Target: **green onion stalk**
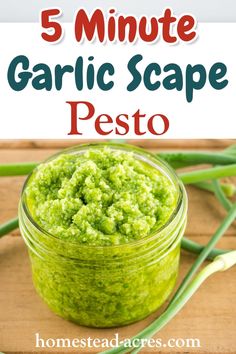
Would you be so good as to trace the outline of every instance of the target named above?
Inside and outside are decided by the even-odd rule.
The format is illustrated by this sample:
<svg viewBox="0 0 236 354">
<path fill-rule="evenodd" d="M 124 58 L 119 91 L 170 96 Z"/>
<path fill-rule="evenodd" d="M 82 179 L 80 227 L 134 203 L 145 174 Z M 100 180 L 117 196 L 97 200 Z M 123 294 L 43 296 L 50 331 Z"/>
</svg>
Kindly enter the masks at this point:
<svg viewBox="0 0 236 354">
<path fill-rule="evenodd" d="M 0 226 L 0 238 L 5 235 L 9 233 L 18 228 L 18 219 L 17 217 L 15 218 L 10 220 Z"/>
<path fill-rule="evenodd" d="M 213 182 L 213 186 L 215 190 L 215 194 L 217 198 L 224 208 L 228 211 L 229 211 L 232 206 L 232 204 L 227 197 L 224 192 L 223 189 L 218 180 L 214 180 Z"/>
<path fill-rule="evenodd" d="M 226 152 L 219 153 L 197 152 L 186 152 L 160 153 L 159 156 L 167 162 L 174 168 L 180 168 L 202 164 L 222 165 L 235 164 L 236 162 L 236 150 L 235 152 L 235 156 L 234 154 L 230 154 Z"/>
<path fill-rule="evenodd" d="M 19 176 L 26 175 L 30 174 L 33 170 L 38 164 L 39 163 L 33 162 L 30 162 L 26 163 L 16 163 L 12 164 L 10 163 L 4 164 L 0 164 L 0 176 Z"/>
<path fill-rule="evenodd" d="M 221 186 L 222 191 L 226 197 L 233 197 L 236 193 L 236 188 L 234 184 L 230 183 L 220 183 L 219 181 L 220 188 Z M 200 189 L 210 192 L 215 193 L 215 187 L 213 182 L 202 181 L 202 182 L 195 183 L 194 186 Z"/>
<path fill-rule="evenodd" d="M 204 267 L 186 288 L 184 292 L 165 310 L 160 317 L 142 331 L 136 336 L 131 339 L 131 343 L 138 340 L 141 342 L 142 339 L 146 341 L 148 339 L 152 337 L 160 330 L 179 312 L 198 289 L 201 285 L 208 277 L 216 272 L 220 271 L 224 271 L 236 264 L 236 251 L 232 251 L 226 254 L 218 256 L 213 262 Z M 104 354 L 118 354 L 130 352 L 130 348 L 126 348 L 122 344 L 120 347 L 109 350 L 102 352 Z M 137 353 L 141 350 L 141 346 L 139 346 L 132 351 L 132 354 Z"/>
</svg>

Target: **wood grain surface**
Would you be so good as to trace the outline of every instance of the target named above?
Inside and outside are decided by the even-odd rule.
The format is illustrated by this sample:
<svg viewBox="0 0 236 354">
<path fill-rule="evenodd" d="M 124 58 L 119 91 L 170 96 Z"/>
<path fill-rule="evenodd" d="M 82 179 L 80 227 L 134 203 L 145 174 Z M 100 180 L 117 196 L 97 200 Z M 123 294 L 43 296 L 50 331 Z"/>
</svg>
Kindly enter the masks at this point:
<svg viewBox="0 0 236 354">
<path fill-rule="evenodd" d="M 101 330 L 81 327 L 66 321 L 54 315 L 37 295 L 32 284 L 30 266 L 26 248 L 18 230 L 0 240 L 0 351 L 13 354 L 44 353 L 97 353 L 98 349 L 92 348 L 84 350 L 72 348 L 62 349 L 35 349 L 35 333 L 39 333 L 42 339 L 53 338 L 112 338 L 118 332 L 121 338 L 126 338 L 135 334 L 157 317 L 160 311 L 135 324 L 121 328 Z M 236 353 L 236 267 L 228 271 L 212 276 L 199 290 L 176 317 L 154 337 L 160 338 L 165 342 L 171 338 L 198 338 L 201 344 L 201 348 L 179 348 L 144 349 L 142 353 L 156 352 L 161 353 L 192 353 L 217 354 Z M 189 214 L 186 235 L 198 242 L 205 244 L 216 229 L 226 214 L 212 194 L 200 191 L 192 187 L 188 187 L 189 203 Z M 0 163 L 27 161 L 41 161 L 62 148 L 73 145 L 78 142 L 58 141 L 2 141 L 0 143 Z M 0 182 L 0 223 L 16 216 L 21 189 L 24 182 L 25 177 L 1 177 Z M 145 147 L 153 151 L 184 149 L 194 150 L 198 149 L 215 150 L 223 149 L 234 141 L 224 140 L 215 140 L 149 141 L 132 141 L 132 143 Z M 230 249 L 236 249 L 236 223 L 234 223 L 219 243 L 219 247 Z M 194 261 L 194 256 L 182 251 L 179 282 Z"/>
</svg>

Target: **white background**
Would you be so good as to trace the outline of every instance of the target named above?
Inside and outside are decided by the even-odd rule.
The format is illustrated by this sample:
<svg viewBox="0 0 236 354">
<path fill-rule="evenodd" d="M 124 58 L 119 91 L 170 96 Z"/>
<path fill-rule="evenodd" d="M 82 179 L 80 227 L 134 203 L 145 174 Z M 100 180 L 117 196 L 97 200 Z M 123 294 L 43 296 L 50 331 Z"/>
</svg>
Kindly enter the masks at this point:
<svg viewBox="0 0 236 354">
<path fill-rule="evenodd" d="M 176 13 L 190 12 L 196 16 L 199 22 L 236 22 L 236 0 L 150 0 L 131 0 L 127 1 L 123 0 L 99 0 L 44 0 L 0 0 L 0 22 L 38 22 L 38 14 L 42 7 L 62 7 L 64 15 L 62 20 L 69 22 L 73 20 L 73 15 L 76 9 L 80 7 L 84 7 L 90 11 L 99 6 L 105 9 L 115 6 L 119 12 L 130 13 L 137 15 L 150 15 L 159 14 L 166 7 L 172 7 Z"/>
<path fill-rule="evenodd" d="M 65 24 L 65 39 L 57 45 L 51 45 L 43 41 L 40 36 L 40 24 L 0 24 L 1 38 L 0 73 L 0 139 L 14 139 L 59 138 L 63 139 L 72 137 L 67 135 L 70 129 L 70 108 L 65 102 L 69 100 L 86 100 L 94 104 L 97 114 L 108 113 L 114 117 L 118 114 L 123 113 L 133 114 L 138 108 L 148 115 L 159 113 L 165 114 L 170 119 L 170 130 L 161 138 L 235 138 L 236 66 L 236 55 L 235 44 L 236 24 L 198 24 L 198 40 L 191 44 L 180 44 L 173 46 L 158 42 L 152 45 L 142 44 L 138 41 L 135 45 L 113 44 L 106 45 L 100 44 L 86 44 L 80 45 L 74 41 L 72 24 Z M 31 66 L 41 62 L 47 63 L 52 68 L 57 64 L 74 64 L 78 56 L 82 55 L 86 60 L 89 55 L 95 56 L 94 64 L 98 65 L 106 61 L 111 62 L 115 67 L 115 87 L 110 91 L 103 93 L 100 89 L 77 91 L 73 79 L 73 75 L 69 74 L 64 83 L 63 90 L 59 92 L 54 89 L 50 92 L 33 90 L 30 85 L 21 92 L 14 92 L 9 86 L 7 79 L 7 72 L 9 64 L 14 57 L 21 54 L 29 57 Z M 129 60 L 133 55 L 139 53 L 144 56 L 143 63 L 157 62 L 162 66 L 172 62 L 181 65 L 183 73 L 187 64 L 203 64 L 208 70 L 216 62 L 220 61 L 225 63 L 228 68 L 227 76 L 229 83 L 225 89 L 218 91 L 211 88 L 209 84 L 200 91 L 194 93 L 193 103 L 186 103 L 185 90 L 180 92 L 161 89 L 153 92 L 147 91 L 142 85 L 132 93 L 127 92 L 126 87 L 131 78 L 126 66 Z M 93 119 L 79 126 L 84 134 L 79 138 L 100 138 L 93 128 Z M 134 134 L 130 133 L 126 138 L 135 138 Z M 145 135 L 141 138 L 153 138 L 153 135 Z M 106 138 L 118 138 L 114 134 Z M 145 64 L 139 67 L 144 68 Z"/>
</svg>

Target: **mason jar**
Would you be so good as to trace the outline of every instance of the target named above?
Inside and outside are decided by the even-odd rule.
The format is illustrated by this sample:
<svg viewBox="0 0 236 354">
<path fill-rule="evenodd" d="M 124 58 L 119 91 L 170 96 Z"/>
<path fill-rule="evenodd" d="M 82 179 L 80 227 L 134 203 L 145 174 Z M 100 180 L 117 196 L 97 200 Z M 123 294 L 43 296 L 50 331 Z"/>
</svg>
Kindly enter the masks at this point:
<svg viewBox="0 0 236 354">
<path fill-rule="evenodd" d="M 25 191 L 32 178 L 32 173 L 27 179 L 23 189 L 19 206 L 19 223 L 22 236 L 28 248 L 32 269 L 33 283 L 38 293 L 52 311 L 63 318 L 84 326 L 105 328 L 126 325 L 145 318 L 160 307 L 169 297 L 175 285 L 178 273 L 179 265 L 181 239 L 185 230 L 187 215 L 187 198 L 185 188 L 173 170 L 164 162 L 156 156 L 142 149 L 128 145 L 118 144 L 100 144 L 82 145 L 62 151 L 63 154 L 83 154 L 89 149 L 99 149 L 105 146 L 125 152 L 132 152 L 135 158 L 143 161 L 167 176 L 175 188 L 177 199 L 176 207 L 166 223 L 161 227 L 146 237 L 124 244 L 108 246 L 95 246 L 79 244 L 70 240 L 61 239 L 47 232 L 35 221 L 30 212 Z M 47 162 L 58 157 L 60 153 L 50 158 Z"/>
</svg>

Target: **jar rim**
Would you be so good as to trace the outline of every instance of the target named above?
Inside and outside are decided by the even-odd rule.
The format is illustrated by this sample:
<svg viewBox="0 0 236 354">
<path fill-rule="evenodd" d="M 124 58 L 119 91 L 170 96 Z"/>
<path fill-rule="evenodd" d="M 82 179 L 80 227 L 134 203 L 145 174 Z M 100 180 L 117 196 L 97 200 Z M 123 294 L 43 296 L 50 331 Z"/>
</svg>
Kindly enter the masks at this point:
<svg viewBox="0 0 236 354">
<path fill-rule="evenodd" d="M 135 157 L 139 157 L 142 160 L 158 170 L 167 177 L 175 185 L 178 196 L 177 202 L 175 207 L 169 218 L 165 224 L 155 229 L 149 234 L 141 239 L 118 245 L 104 245 L 106 246 L 82 244 L 72 240 L 63 240 L 49 232 L 37 223 L 32 216 L 27 204 L 25 193 L 29 181 L 37 167 L 30 173 L 25 182 L 22 189 L 20 202 L 25 215 L 34 228 L 39 232 L 50 238 L 62 243 L 66 243 L 68 245 L 73 245 L 78 248 L 99 250 L 106 249 L 106 250 L 118 248 L 132 247 L 141 246 L 147 242 L 151 242 L 159 238 L 160 235 L 174 223 L 176 217 L 181 211 L 184 202 L 183 214 L 187 212 L 187 195 L 183 184 L 173 169 L 163 160 L 152 153 L 142 148 L 129 144 L 106 142 L 102 142 L 100 143 L 96 143 L 82 144 L 67 148 L 60 151 L 40 163 L 43 164 L 53 160 L 62 154 L 74 154 L 86 152 L 89 149 L 106 147 L 106 146 L 114 149 L 129 152 L 133 152 Z"/>
</svg>

